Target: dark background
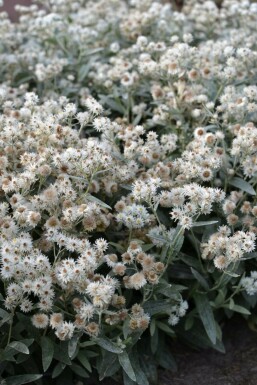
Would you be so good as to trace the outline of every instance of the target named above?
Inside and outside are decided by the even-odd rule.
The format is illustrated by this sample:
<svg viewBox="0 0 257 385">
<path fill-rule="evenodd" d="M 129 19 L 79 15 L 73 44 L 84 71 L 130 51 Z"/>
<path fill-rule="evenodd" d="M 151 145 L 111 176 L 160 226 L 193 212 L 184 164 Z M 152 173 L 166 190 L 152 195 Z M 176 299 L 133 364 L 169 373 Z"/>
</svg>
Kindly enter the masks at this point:
<svg viewBox="0 0 257 385">
<path fill-rule="evenodd" d="M 16 4 L 27 5 L 31 4 L 33 2 L 30 0 L 4 0 L 4 7 L 0 7 L 0 11 L 6 11 L 9 13 L 11 20 L 16 21 L 18 17 L 18 14 L 15 12 L 14 7 Z M 183 2 L 183 0 L 163 0 L 163 2 L 170 2 L 175 3 L 176 7 L 177 5 L 179 9 Z M 107 1 L 109 0 L 105 0 Z"/>
<path fill-rule="evenodd" d="M 7 11 L 9 14 L 11 19 L 16 21 L 18 16 L 14 9 L 14 7 L 16 4 L 27 5 L 31 4 L 31 0 L 4 0 L 4 6 L 2 9 L 0 6 L 0 11 Z"/>
</svg>

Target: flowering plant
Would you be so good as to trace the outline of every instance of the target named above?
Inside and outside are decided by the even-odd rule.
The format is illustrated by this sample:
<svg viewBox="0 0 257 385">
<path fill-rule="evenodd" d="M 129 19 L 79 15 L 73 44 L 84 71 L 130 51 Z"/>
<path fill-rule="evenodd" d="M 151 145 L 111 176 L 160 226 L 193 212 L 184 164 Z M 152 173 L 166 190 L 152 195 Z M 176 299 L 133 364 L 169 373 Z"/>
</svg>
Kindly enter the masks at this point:
<svg viewBox="0 0 257 385">
<path fill-rule="evenodd" d="M 0 71 L 0 157 L 1 327 L 0 373 L 3 384 L 50 383 L 51 379 L 61 384 L 93 376 L 123 378 L 124 385 L 157 383 L 157 366 L 175 370 L 175 363 L 171 352 L 172 340 L 177 337 L 196 347 L 212 347 L 223 352 L 221 321 L 239 312 L 254 326 L 257 320 L 255 312 L 257 287 L 255 242 L 257 231 L 257 138 L 256 36 L 257 6 L 249 1 L 225 0 L 220 10 L 212 1 L 187 0 L 181 12 L 174 11 L 170 4 L 149 0 L 77 2 L 48 0 L 43 6 L 17 7 L 21 14 L 19 23 L 13 24 L 1 13 L 1 59 L 3 64 Z"/>
</svg>

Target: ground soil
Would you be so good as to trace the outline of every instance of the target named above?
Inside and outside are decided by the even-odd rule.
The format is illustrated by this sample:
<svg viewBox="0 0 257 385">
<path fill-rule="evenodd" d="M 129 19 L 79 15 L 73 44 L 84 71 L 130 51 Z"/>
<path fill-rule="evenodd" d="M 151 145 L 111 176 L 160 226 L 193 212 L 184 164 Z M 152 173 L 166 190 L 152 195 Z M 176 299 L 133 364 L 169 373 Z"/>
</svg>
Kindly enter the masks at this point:
<svg viewBox="0 0 257 385">
<path fill-rule="evenodd" d="M 245 321 L 240 317 L 229 322 L 224 328 L 224 342 L 226 349 L 225 355 L 211 349 L 199 351 L 193 350 L 180 343 L 176 344 L 175 348 L 174 355 L 178 364 L 178 372 L 160 371 L 158 385 L 257 385 L 257 333 L 249 329 Z M 98 384 L 107 385 L 123 385 L 112 381 L 105 381 Z"/>
<path fill-rule="evenodd" d="M 179 347 L 175 355 L 178 363 L 178 372 L 174 373 L 164 372 L 160 373 L 159 385 L 257 385 L 257 333 L 249 329 L 247 324 L 241 317 L 227 324 L 224 329 L 224 342 L 226 349 L 226 353 L 224 354 L 212 350 L 194 351 L 182 346 Z"/>
</svg>

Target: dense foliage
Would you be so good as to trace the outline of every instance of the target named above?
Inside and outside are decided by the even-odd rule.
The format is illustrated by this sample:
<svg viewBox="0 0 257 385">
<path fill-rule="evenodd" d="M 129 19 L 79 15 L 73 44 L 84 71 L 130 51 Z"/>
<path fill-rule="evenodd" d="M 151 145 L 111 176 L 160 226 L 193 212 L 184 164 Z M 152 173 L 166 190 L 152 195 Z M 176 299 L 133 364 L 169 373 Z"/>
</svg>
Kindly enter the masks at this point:
<svg viewBox="0 0 257 385">
<path fill-rule="evenodd" d="M 148 0 L 101 0 L 95 1 L 43 0 L 41 5 L 16 6 L 21 14 L 19 23 L 12 24 L 5 13 L 0 14 L 0 194 L 1 292 L 0 327 L 0 367 L 1 385 L 38 384 L 72 384 L 91 376 L 121 378 L 125 385 L 144 385 L 157 383 L 157 366 L 174 370 L 176 365 L 172 355 L 172 341 L 177 337 L 192 346 L 224 351 L 221 326 L 224 319 L 239 313 L 255 328 L 257 317 L 256 311 L 257 275 L 255 239 L 257 232 L 257 45 L 257 5 L 247 0 L 225 0 L 219 9 L 213 1 L 187 0 L 180 12 L 173 10 L 171 4 Z"/>
</svg>

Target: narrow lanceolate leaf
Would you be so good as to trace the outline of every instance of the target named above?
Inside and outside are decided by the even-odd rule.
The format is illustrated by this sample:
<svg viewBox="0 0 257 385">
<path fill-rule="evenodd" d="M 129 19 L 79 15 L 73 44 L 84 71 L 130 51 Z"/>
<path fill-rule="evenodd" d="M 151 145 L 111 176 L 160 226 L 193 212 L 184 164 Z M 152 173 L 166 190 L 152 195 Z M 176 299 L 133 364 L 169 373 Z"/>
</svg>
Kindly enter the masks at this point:
<svg viewBox="0 0 257 385">
<path fill-rule="evenodd" d="M 141 246 L 143 251 L 146 252 L 154 247 L 154 245 L 152 244 L 145 244 Z"/>
<path fill-rule="evenodd" d="M 257 258 L 257 252 L 248 252 L 250 253 L 245 253 L 243 258 L 240 258 L 240 260 L 250 259 Z"/>
<path fill-rule="evenodd" d="M 114 343 L 108 339 L 106 338 L 100 338 L 96 340 L 96 343 L 104 349 L 113 353 L 120 354 L 124 351 L 118 346 Z"/>
<path fill-rule="evenodd" d="M 136 345 L 133 349 L 132 353 L 130 355 L 130 359 L 136 375 L 136 381 L 138 385 L 149 385 L 148 379 L 147 379 L 146 375 L 142 369 L 140 365 L 138 355 Z"/>
<path fill-rule="evenodd" d="M 170 303 L 165 302 L 167 301 L 158 300 L 156 301 L 150 301 L 146 302 L 143 306 L 145 312 L 149 314 L 151 316 L 155 314 L 162 313 L 164 313 L 169 314 L 171 307 Z"/>
<path fill-rule="evenodd" d="M 103 351 L 102 358 L 97 368 L 99 375 L 99 380 L 101 381 L 106 377 L 110 377 L 120 369 L 120 365 L 118 359 L 118 355 L 116 354 L 105 351 Z"/>
<path fill-rule="evenodd" d="M 5 380 L 5 384 L 8 385 L 21 385 L 34 382 L 35 381 L 41 378 L 43 376 L 40 374 L 25 374 L 23 375 L 11 376 L 6 379 Z"/>
<path fill-rule="evenodd" d="M 83 355 L 83 350 L 82 350 L 78 353 L 77 358 L 84 367 L 90 372 L 92 372 L 92 369 L 89 361 L 86 355 L 84 353 Z"/>
<path fill-rule="evenodd" d="M 46 337 L 42 337 L 41 339 L 42 357 L 42 362 L 44 373 L 48 369 L 52 361 L 54 354 L 54 345 L 50 338 Z"/>
<path fill-rule="evenodd" d="M 92 202 L 94 202 L 103 207 L 111 210 L 113 209 L 108 205 L 99 199 L 94 196 L 93 196 L 89 194 L 87 194 L 86 197 L 86 199 Z"/>
<path fill-rule="evenodd" d="M 211 342 L 215 345 L 217 337 L 216 330 L 216 326 L 214 317 L 212 309 L 207 297 L 205 294 L 196 294 L 195 293 L 194 298 L 199 315 L 204 326 L 206 332 Z"/>
<path fill-rule="evenodd" d="M 251 195 L 256 195 L 256 191 L 255 190 L 251 185 L 250 183 L 242 179 L 243 178 L 234 177 L 233 179 L 229 181 L 229 184 L 242 190 L 250 194 Z"/>
<path fill-rule="evenodd" d="M 127 372 L 123 371 L 123 385 L 136 385 L 136 383 L 130 379 L 130 377 L 125 373 Z"/>
<path fill-rule="evenodd" d="M 58 362 L 58 363 L 55 367 L 52 373 L 52 379 L 53 379 L 57 377 L 62 373 L 66 366 L 67 365 L 61 362 Z"/>
<path fill-rule="evenodd" d="M 251 315 L 251 312 L 247 309 L 241 306 L 234 304 L 232 305 L 224 305 L 221 307 L 228 308 L 233 311 L 236 312 L 240 313 L 241 314 L 247 315 Z"/>
<path fill-rule="evenodd" d="M 20 342 L 24 343 L 27 347 L 31 346 L 33 344 L 34 340 L 33 338 L 29 338 L 27 339 L 23 339 L 18 342 Z"/>
<path fill-rule="evenodd" d="M 233 310 L 236 312 L 247 315 L 251 315 L 251 312 L 247 309 L 243 307 L 238 305 L 234 305 Z"/>
<path fill-rule="evenodd" d="M 78 72 L 78 78 L 79 82 L 82 82 L 88 74 L 88 72 L 89 72 L 93 62 L 92 57 L 87 63 L 87 64 L 81 66 Z"/>
<path fill-rule="evenodd" d="M 17 351 L 18 352 L 25 354 L 29 354 L 29 350 L 27 346 L 23 343 L 18 341 L 13 341 L 15 342 L 11 342 L 7 347 L 6 350 L 13 349 Z"/>
<path fill-rule="evenodd" d="M 89 378 L 89 375 L 85 369 L 79 365 L 73 363 L 70 368 L 71 368 L 72 371 L 79 376 L 83 378 Z"/>
<path fill-rule="evenodd" d="M 128 354 L 125 352 L 124 352 L 118 356 L 119 361 L 121 366 L 127 375 L 132 381 L 136 381 L 136 376 L 133 368 L 130 361 Z"/>
<path fill-rule="evenodd" d="M 209 286 L 207 281 L 206 280 L 198 271 L 191 267 L 191 271 L 194 276 L 203 288 L 208 291 L 209 290 Z"/>
<path fill-rule="evenodd" d="M 77 335 L 73 336 L 69 341 L 68 346 L 68 354 L 70 358 L 72 358 L 76 351 L 79 339 L 79 335 Z"/>
<path fill-rule="evenodd" d="M 197 227 L 206 226 L 218 223 L 220 221 L 214 220 L 210 221 L 201 221 L 193 223 L 192 227 Z"/>
<path fill-rule="evenodd" d="M 184 231 L 182 231 L 181 226 L 177 226 L 175 232 L 171 241 L 172 248 L 172 252 L 174 256 L 180 251 L 182 246 L 184 242 Z"/>
<path fill-rule="evenodd" d="M 151 235 L 147 234 L 149 237 L 157 240 L 162 242 L 164 244 L 170 244 L 170 240 L 169 239 L 164 237 L 160 235 Z"/>
<path fill-rule="evenodd" d="M 9 313 L 3 309 L 0 308 L 0 318 L 3 318 L 9 315 L 10 317 L 11 315 L 11 313 Z M 2 301 L 3 297 L 0 293 L 0 301 Z"/>
</svg>

